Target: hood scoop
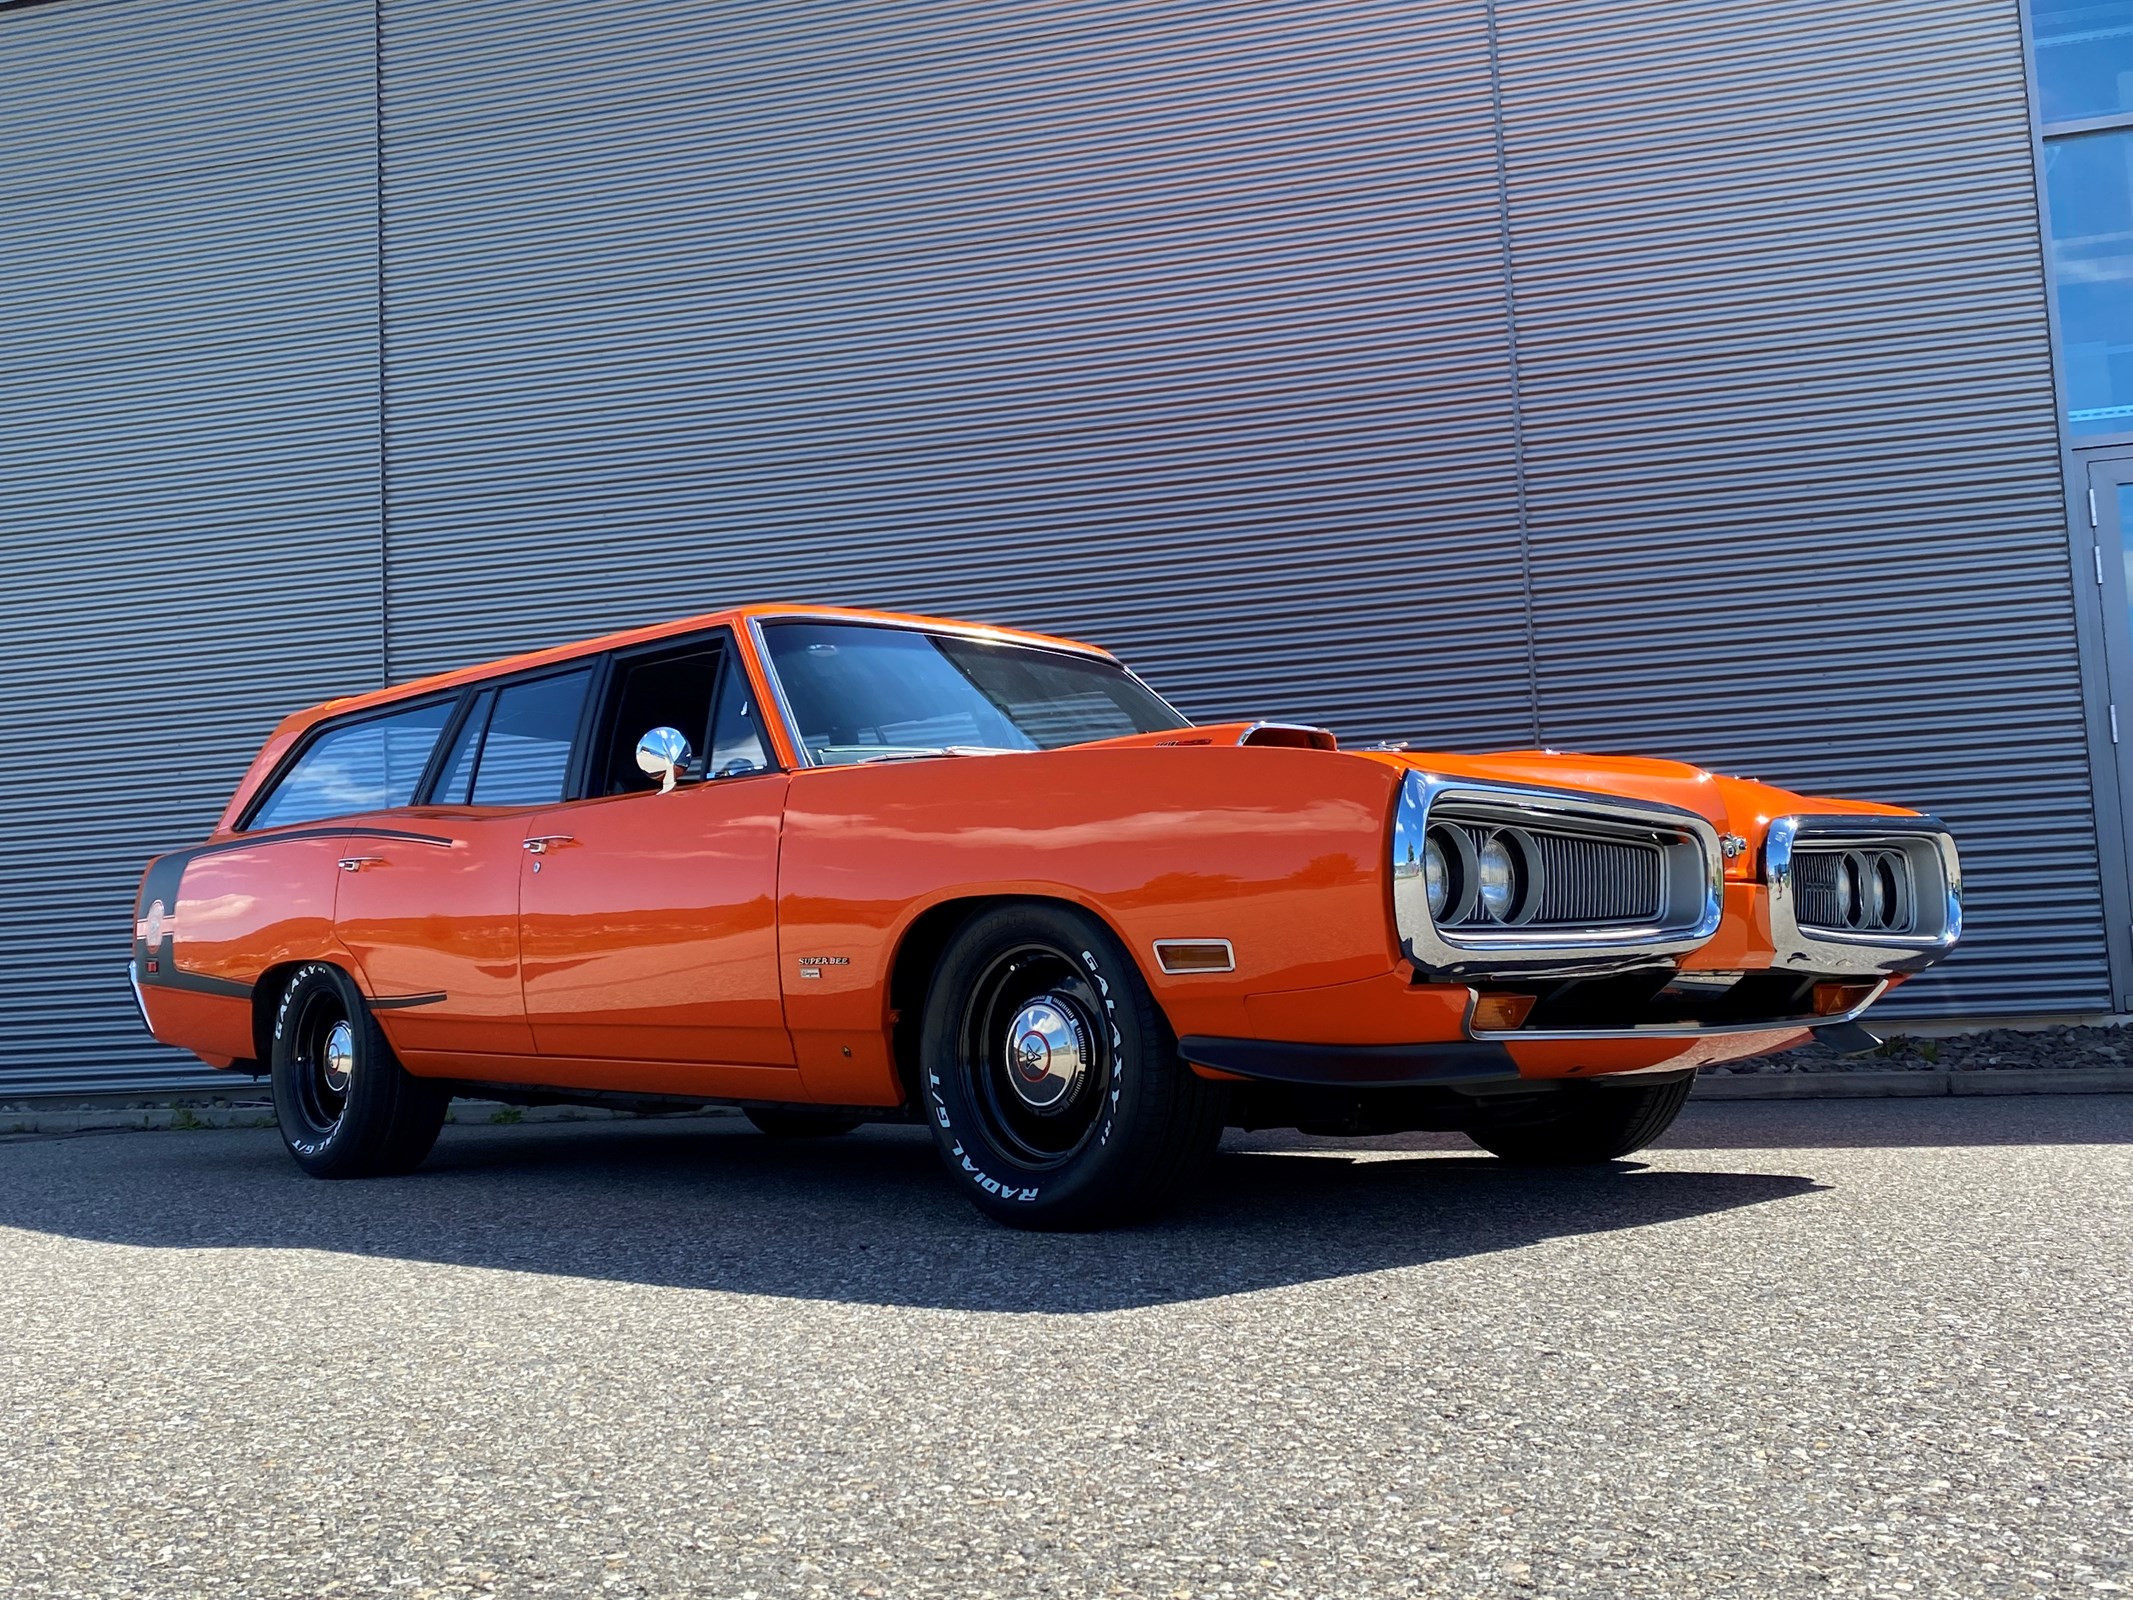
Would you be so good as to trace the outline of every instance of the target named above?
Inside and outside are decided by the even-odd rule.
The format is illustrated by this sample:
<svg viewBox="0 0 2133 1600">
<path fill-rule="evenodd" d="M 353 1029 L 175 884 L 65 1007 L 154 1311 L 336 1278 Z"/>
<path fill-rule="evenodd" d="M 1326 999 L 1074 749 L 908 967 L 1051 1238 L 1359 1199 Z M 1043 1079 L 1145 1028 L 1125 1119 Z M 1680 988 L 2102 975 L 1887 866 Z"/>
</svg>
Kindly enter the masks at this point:
<svg viewBox="0 0 2133 1600">
<path fill-rule="evenodd" d="M 1246 726 L 1235 741 L 1241 746 L 1270 746 L 1334 750 L 1338 748 L 1337 737 L 1329 730 L 1315 726 L 1261 721 Z"/>
</svg>

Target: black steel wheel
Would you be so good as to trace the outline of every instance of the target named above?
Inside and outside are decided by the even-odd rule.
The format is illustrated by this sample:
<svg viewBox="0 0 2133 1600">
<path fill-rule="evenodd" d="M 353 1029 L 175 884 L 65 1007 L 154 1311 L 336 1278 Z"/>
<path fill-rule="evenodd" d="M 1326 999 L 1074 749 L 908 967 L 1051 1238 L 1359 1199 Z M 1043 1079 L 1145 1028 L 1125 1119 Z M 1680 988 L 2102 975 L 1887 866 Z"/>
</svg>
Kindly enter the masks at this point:
<svg viewBox="0 0 2133 1600">
<path fill-rule="evenodd" d="M 1103 923 L 1083 911 L 1054 904 L 1022 904 L 982 912 L 958 930 L 941 957 L 928 997 L 921 1044 L 927 1116 L 945 1164 L 982 1211 L 1012 1225 L 1036 1228 L 1096 1228 L 1148 1215 L 1175 1200 L 1212 1153 L 1222 1125 L 1223 1090 L 1190 1072 L 1138 969 Z"/>
<path fill-rule="evenodd" d="M 1471 1129 L 1468 1136 L 1485 1150 L 1515 1164 L 1557 1166 L 1599 1164 L 1626 1157 L 1659 1138 L 1674 1121 L 1694 1088 L 1694 1073 L 1661 1084 L 1591 1081 L 1565 1084 L 1540 1113 L 1511 1122 Z"/>
<path fill-rule="evenodd" d="M 301 1168 L 320 1178 L 375 1176 L 410 1171 L 430 1152 L 442 1124 L 450 1096 L 435 1085 L 409 1075 L 396 1059 L 354 981 L 336 967 L 311 962 L 290 975 L 277 1009 L 269 1060 L 274 1099 L 284 1143 Z"/>
</svg>

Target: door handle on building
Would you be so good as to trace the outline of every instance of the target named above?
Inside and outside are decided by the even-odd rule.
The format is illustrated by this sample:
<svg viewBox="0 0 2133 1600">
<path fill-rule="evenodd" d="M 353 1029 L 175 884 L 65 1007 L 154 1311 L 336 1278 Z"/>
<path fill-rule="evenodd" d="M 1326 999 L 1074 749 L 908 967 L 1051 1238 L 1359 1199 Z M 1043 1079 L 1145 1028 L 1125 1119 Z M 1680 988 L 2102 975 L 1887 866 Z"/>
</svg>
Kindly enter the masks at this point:
<svg viewBox="0 0 2133 1600">
<path fill-rule="evenodd" d="M 548 853 L 551 849 L 573 843 L 573 836 L 560 835 L 528 837 L 522 841 L 523 849 L 536 856 Z"/>
</svg>

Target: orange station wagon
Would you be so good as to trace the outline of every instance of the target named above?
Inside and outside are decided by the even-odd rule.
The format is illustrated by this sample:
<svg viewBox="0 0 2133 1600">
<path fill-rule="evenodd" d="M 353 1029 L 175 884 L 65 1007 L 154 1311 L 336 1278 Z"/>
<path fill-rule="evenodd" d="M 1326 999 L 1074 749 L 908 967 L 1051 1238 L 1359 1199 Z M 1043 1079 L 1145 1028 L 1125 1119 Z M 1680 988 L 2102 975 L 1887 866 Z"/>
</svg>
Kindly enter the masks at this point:
<svg viewBox="0 0 2133 1600">
<path fill-rule="evenodd" d="M 834 1135 L 868 1120 L 923 1120 L 956 1184 L 991 1217 L 1025 1227 L 1091 1227 L 1147 1215 L 1180 1195 L 1230 1126 L 1344 1134 L 1456 1129 L 1511 1162 L 1603 1163 L 1655 1139 L 1687 1099 L 1696 1068 L 1822 1037 L 1850 1049 L 1874 1042 L 1856 1020 L 1887 988 L 1944 956 L 1960 933 L 1958 854 L 1944 825 L 1896 807 L 1813 798 L 1658 760 L 1521 751 L 1481 756 L 1340 747 L 1323 729 L 1261 722 L 1195 726 L 1105 651 L 1059 639 L 917 617 L 772 605 L 725 612 L 454 672 L 298 712 L 273 732 L 207 842 L 152 861 L 140 886 L 130 975 L 150 1029 L 217 1067 L 269 1073 L 284 1141 L 302 1169 L 323 1178 L 406 1172 L 428 1154 L 453 1095 L 646 1108 L 736 1104 L 770 1136 Z"/>
</svg>

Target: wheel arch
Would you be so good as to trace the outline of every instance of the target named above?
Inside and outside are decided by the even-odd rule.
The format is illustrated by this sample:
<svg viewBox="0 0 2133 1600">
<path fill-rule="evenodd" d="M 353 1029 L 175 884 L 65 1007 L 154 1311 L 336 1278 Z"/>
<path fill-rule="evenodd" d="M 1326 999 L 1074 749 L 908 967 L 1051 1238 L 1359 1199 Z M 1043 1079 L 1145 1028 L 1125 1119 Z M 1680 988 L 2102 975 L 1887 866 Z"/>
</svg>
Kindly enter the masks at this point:
<svg viewBox="0 0 2133 1600">
<path fill-rule="evenodd" d="M 368 997 L 362 977 L 353 962 L 342 956 L 328 954 L 281 961 L 263 970 L 253 985 L 251 1002 L 254 1060 L 260 1073 L 270 1067 L 275 1020 L 282 996 L 291 977 L 307 966 L 325 966 L 337 969 L 354 984 L 359 994 Z"/>
<path fill-rule="evenodd" d="M 1068 894 L 1042 891 L 1000 892 L 955 893 L 926 905 L 907 922 L 893 945 L 886 995 L 890 1024 L 892 1063 L 907 1106 L 920 1105 L 920 1038 L 926 994 L 943 953 L 960 928 L 985 911 L 1008 906 L 1049 905 L 1094 916 L 1120 945 L 1148 988 L 1159 1012 L 1164 1008 L 1131 941 L 1101 906 Z"/>
</svg>

